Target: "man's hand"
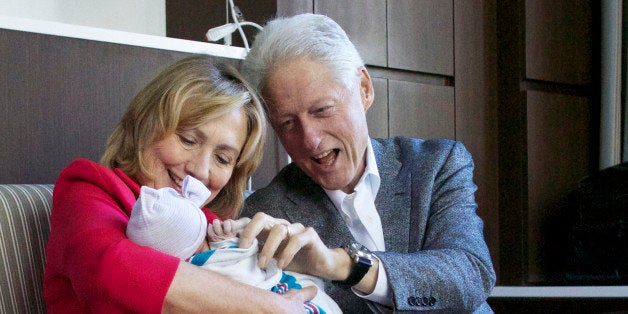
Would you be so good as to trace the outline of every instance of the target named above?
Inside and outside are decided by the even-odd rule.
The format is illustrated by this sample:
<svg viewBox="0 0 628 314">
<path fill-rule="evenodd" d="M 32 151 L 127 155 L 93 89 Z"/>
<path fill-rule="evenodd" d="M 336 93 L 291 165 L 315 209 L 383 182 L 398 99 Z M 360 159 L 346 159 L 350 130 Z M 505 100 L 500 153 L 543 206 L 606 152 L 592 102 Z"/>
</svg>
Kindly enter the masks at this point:
<svg viewBox="0 0 628 314">
<path fill-rule="evenodd" d="M 277 260 L 277 264 L 279 268 L 321 277 L 331 280 L 341 280 L 347 277 L 351 265 L 351 261 L 346 252 L 342 248 L 332 249 L 327 248 L 313 228 L 304 226 L 299 223 L 291 224 L 283 219 L 277 219 L 263 213 L 257 213 L 241 233 L 239 245 L 242 248 L 249 248 L 254 238 L 258 238 L 263 245 L 259 257 L 259 266 L 265 268 L 273 257 Z"/>
</svg>

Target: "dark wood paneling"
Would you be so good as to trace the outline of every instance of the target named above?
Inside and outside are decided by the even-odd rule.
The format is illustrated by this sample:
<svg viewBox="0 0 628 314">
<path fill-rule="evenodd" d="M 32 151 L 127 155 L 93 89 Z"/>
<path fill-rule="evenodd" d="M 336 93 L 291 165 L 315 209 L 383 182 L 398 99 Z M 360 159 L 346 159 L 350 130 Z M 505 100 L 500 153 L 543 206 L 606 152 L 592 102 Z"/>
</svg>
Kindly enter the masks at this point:
<svg viewBox="0 0 628 314">
<path fill-rule="evenodd" d="M 383 66 L 387 66 L 386 25 L 386 1 L 376 0 L 365 0 L 361 1 L 345 0 L 317 0 L 315 3 L 315 13 L 326 15 L 335 20 L 345 31 L 358 50 L 361 56 L 367 64 L 372 65 Z M 359 18 L 356 18 L 356 12 L 360 12 Z"/>
<path fill-rule="evenodd" d="M 527 283 L 542 283 L 547 281 L 548 268 L 554 261 L 548 257 L 546 240 L 553 230 L 562 226 L 549 224 L 548 218 L 555 212 L 559 210 L 567 195 L 577 187 L 579 181 L 589 174 L 589 157 L 591 149 L 589 134 L 593 131 L 590 128 L 591 104 L 587 98 L 541 92 L 527 91 L 528 190 L 528 200 L 529 208 L 527 220 L 528 232 L 527 237 L 528 245 L 528 274 Z"/>
<path fill-rule="evenodd" d="M 525 280 L 526 260 L 526 229 L 525 218 L 527 214 L 527 182 L 526 178 L 527 158 L 525 95 L 520 89 L 520 85 L 525 67 L 523 49 L 524 24 L 522 14 L 524 10 L 523 0 L 497 0 L 496 5 L 496 24 L 498 67 L 497 65 L 498 127 L 498 147 L 499 223 L 499 257 L 500 270 L 497 276 L 499 285 L 523 285 Z"/>
<path fill-rule="evenodd" d="M 506 0 L 497 2 L 499 124 L 500 254 L 500 272 L 498 276 L 500 285 L 552 284 L 556 282 L 550 271 L 561 272 L 555 268 L 556 259 L 563 259 L 557 252 L 550 252 L 549 241 L 558 226 L 549 222 L 559 208 L 559 202 L 564 199 L 577 182 L 590 172 L 593 156 L 597 155 L 596 133 L 599 81 L 593 66 L 599 62 L 593 43 L 596 39 L 596 1 L 560 1 Z"/>
<path fill-rule="evenodd" d="M 314 13 L 314 8 L 313 0 L 277 0 L 277 11 L 276 16 L 290 16 L 302 13 Z"/>
<path fill-rule="evenodd" d="M 223 25 L 227 22 L 227 13 L 229 22 L 233 22 L 230 12 L 226 12 L 226 1 L 212 1 L 190 0 L 182 1 L 166 0 L 166 34 L 168 37 L 192 40 L 197 41 L 205 41 L 205 34 L 210 28 Z M 277 10 L 276 1 L 272 0 L 237 0 L 233 2 L 241 11 L 246 21 L 254 22 L 263 26 L 263 25 L 270 17 L 274 16 Z M 250 46 L 258 30 L 251 26 L 244 26 L 243 30 Z M 240 34 L 237 31 L 232 34 L 232 46 L 244 47 Z M 215 43 L 222 44 L 222 40 Z"/>
<path fill-rule="evenodd" d="M 447 138 L 451 139 L 455 138 L 454 129 L 454 88 L 447 86 L 435 86 L 403 81 L 389 80 L 389 120 L 390 118 L 389 130 L 390 136 L 407 136 L 426 139 L 435 138 Z"/>
<path fill-rule="evenodd" d="M 288 163 L 288 157 L 287 153 L 281 144 L 272 127 L 268 126 L 268 134 L 267 141 L 264 148 L 264 153 L 262 161 L 258 169 L 253 176 L 251 181 L 253 190 L 259 189 L 268 185 L 279 171 L 281 169 Z"/>
<path fill-rule="evenodd" d="M 453 0 L 397 0 L 387 1 L 388 9 L 388 66 L 394 68 L 453 76 L 453 44 L 454 40 L 453 17 Z"/>
<path fill-rule="evenodd" d="M 106 139 L 136 93 L 163 68 L 174 61 L 190 54 L 186 53 L 31 33 L 0 29 L 0 42 L 9 44 L 0 45 L 0 132 L 0 183 L 54 183 L 60 171 L 76 158 L 82 157 L 97 161 L 102 153 Z"/>
<path fill-rule="evenodd" d="M 369 129 L 369 134 L 371 137 L 382 138 L 389 138 L 388 123 L 388 83 L 386 79 L 372 77 L 375 95 L 375 98 L 373 103 L 367 112 L 367 121 Z"/>
<path fill-rule="evenodd" d="M 210 28 L 224 24 L 226 21 L 225 1 L 200 1 L 196 0 L 180 1 L 166 0 L 166 36 L 168 37 L 199 41 L 204 41 L 205 34 Z"/>
<path fill-rule="evenodd" d="M 498 205 L 499 197 L 498 176 L 498 161 L 497 94 L 497 67 L 495 15 L 496 11 L 495 0 L 489 1 L 454 1 L 454 8 L 454 48 L 455 62 L 454 67 L 456 107 L 455 112 L 455 138 L 463 143 L 471 153 L 475 162 L 474 180 L 478 187 L 476 198 L 478 205 L 478 213 L 483 220 L 485 238 L 493 259 L 494 268 L 499 274 L 499 224 Z"/>
<path fill-rule="evenodd" d="M 586 85 L 592 83 L 591 66 L 593 46 L 593 30 L 591 0 L 556 0 L 552 1 L 538 0 L 525 0 L 525 26 L 526 78 L 531 79 L 572 84 Z"/>
</svg>

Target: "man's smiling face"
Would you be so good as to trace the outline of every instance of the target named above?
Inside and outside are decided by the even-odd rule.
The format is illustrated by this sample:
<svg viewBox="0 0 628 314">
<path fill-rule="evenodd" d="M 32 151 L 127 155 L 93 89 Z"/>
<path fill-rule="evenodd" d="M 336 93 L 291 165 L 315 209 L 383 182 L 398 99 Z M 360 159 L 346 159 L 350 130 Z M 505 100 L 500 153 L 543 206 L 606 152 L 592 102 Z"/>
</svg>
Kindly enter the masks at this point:
<svg viewBox="0 0 628 314">
<path fill-rule="evenodd" d="M 360 70 L 356 69 L 355 83 L 348 87 L 334 79 L 330 71 L 322 65 L 307 58 L 301 58 L 290 62 L 276 71 L 270 76 L 263 93 L 268 103 L 271 123 L 286 150 L 297 165 L 318 184 L 327 189 L 344 191 L 350 193 L 361 176 L 365 167 L 365 153 L 369 139 L 365 112 L 372 103 L 373 93 L 370 78 L 365 69 Z"/>
</svg>

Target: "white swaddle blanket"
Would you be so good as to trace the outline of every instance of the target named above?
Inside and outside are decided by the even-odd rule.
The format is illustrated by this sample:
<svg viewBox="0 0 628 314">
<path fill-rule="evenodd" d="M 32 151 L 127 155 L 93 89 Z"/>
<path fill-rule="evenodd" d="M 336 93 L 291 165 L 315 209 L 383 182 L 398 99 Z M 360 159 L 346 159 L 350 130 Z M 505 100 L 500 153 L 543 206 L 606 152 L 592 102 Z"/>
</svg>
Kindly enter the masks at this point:
<svg viewBox="0 0 628 314">
<path fill-rule="evenodd" d="M 232 238 L 223 241 L 210 243 L 211 250 L 194 255 L 190 262 L 195 265 L 203 267 L 224 275 L 241 282 L 278 293 L 284 293 L 288 290 L 309 286 L 316 286 L 318 291 L 315 297 L 304 305 L 310 313 L 343 313 L 338 306 L 324 291 L 324 283 L 320 278 L 292 272 L 285 272 L 278 268 L 273 258 L 266 269 L 261 269 L 258 265 L 258 243 L 256 238 L 250 248 L 246 249 L 238 248 L 238 238 Z"/>
</svg>

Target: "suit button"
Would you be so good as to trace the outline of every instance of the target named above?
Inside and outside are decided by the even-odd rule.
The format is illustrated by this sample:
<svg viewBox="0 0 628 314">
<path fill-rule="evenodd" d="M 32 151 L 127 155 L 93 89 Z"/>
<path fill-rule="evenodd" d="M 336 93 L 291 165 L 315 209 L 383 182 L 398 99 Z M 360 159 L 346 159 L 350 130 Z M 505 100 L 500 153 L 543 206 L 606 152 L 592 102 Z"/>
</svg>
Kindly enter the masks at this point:
<svg viewBox="0 0 628 314">
<path fill-rule="evenodd" d="M 430 306 L 434 306 L 436 302 L 436 299 L 434 297 L 430 297 L 428 301 L 428 305 Z"/>
<path fill-rule="evenodd" d="M 418 306 L 416 298 L 417 297 L 411 296 L 407 299 L 409 305 L 414 306 Z"/>
<path fill-rule="evenodd" d="M 428 304 L 429 300 L 427 297 L 422 297 L 421 300 L 421 305 L 423 306 L 427 306 L 429 303 Z"/>
</svg>

